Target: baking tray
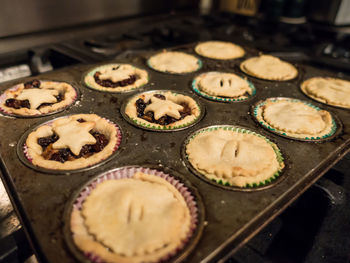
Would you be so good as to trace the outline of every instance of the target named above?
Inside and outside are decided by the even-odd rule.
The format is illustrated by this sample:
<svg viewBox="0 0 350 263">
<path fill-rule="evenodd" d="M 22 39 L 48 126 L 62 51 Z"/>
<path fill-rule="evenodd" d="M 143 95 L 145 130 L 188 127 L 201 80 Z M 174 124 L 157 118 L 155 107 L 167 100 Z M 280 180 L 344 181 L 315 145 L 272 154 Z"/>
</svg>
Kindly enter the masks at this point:
<svg viewBox="0 0 350 263">
<path fill-rule="evenodd" d="M 70 199 L 81 186 L 95 176 L 105 171 L 122 166 L 135 165 L 151 165 L 164 169 L 168 168 L 175 171 L 197 189 L 203 200 L 205 215 L 204 229 L 200 240 L 192 253 L 186 258 L 184 262 L 217 262 L 227 255 L 236 251 L 299 196 L 340 159 L 349 150 L 350 140 L 350 123 L 349 110 L 332 107 L 311 100 L 299 90 L 300 83 L 305 79 L 315 76 L 330 76 L 350 79 L 349 76 L 339 75 L 335 72 L 324 71 L 305 65 L 297 65 L 299 76 L 294 80 L 283 82 L 267 81 L 249 77 L 256 89 L 256 95 L 248 101 L 233 103 L 225 103 L 210 101 L 194 93 L 191 88 L 192 79 L 199 74 L 210 70 L 234 72 L 244 76 L 238 65 L 246 58 L 258 54 L 258 50 L 246 49 L 247 53 L 243 58 L 227 61 L 219 61 L 202 58 L 203 66 L 198 72 L 181 75 L 174 75 L 158 72 L 148 68 L 146 62 L 152 52 L 137 53 L 129 52 L 113 61 L 129 63 L 148 70 L 151 82 L 140 89 L 124 94 L 106 93 L 87 89 L 80 82 L 81 99 L 65 111 L 49 116 L 31 119 L 0 117 L 1 146 L 0 150 L 3 179 L 26 232 L 40 262 L 77 262 L 76 258 L 70 251 L 64 239 L 64 210 Z M 181 147 L 188 135 L 199 129 L 209 126 L 222 124 L 242 126 L 265 136 L 272 140 L 288 156 L 282 181 L 272 187 L 258 191 L 231 191 L 209 184 L 191 172 L 182 159 Z M 74 113 L 95 113 L 107 118 L 120 126 L 123 131 L 123 143 L 121 153 L 108 162 L 93 169 L 63 176 L 47 174 L 27 167 L 19 159 L 16 153 L 16 144 L 26 130 L 50 119 Z M 269 97 L 291 97 L 307 101 L 338 116 L 343 125 L 343 130 L 337 137 L 325 142 L 304 142 L 288 139 L 269 132 L 256 123 L 250 114 L 251 105 Z M 157 89 L 167 89 L 185 91 L 198 99 L 206 107 L 206 114 L 199 123 L 186 129 L 169 133 L 163 133 L 137 128 L 125 121 L 120 112 L 121 106 L 126 99 L 137 92 Z M 95 65 L 77 65 L 68 68 L 40 75 L 36 78 L 61 80 L 78 83 L 83 73 Z M 34 78 L 26 78 L 2 85 L 1 92 L 14 84 Z M 175 48 L 192 54 L 194 44 Z"/>
</svg>

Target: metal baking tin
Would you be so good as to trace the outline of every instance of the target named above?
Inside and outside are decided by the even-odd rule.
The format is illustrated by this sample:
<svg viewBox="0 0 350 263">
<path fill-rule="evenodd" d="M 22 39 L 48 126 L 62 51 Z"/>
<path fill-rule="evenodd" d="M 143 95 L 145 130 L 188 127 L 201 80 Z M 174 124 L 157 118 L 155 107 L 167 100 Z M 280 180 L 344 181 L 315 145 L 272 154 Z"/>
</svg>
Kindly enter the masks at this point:
<svg viewBox="0 0 350 263">
<path fill-rule="evenodd" d="M 164 167 L 155 166 L 150 165 L 146 165 L 138 166 L 133 165 L 131 166 L 127 166 L 115 168 L 111 170 L 105 172 L 91 179 L 87 182 L 82 185 L 72 196 L 70 200 L 67 204 L 65 210 L 63 220 L 64 218 L 64 236 L 66 241 L 69 248 L 77 259 L 82 262 L 91 262 L 84 254 L 75 244 L 72 238 L 72 233 L 70 229 L 70 219 L 74 203 L 81 192 L 90 184 L 99 177 L 107 173 L 127 168 L 136 168 L 140 167 L 145 168 L 149 168 L 157 170 L 164 172 L 172 177 L 176 179 L 187 187 L 189 192 L 191 193 L 195 200 L 196 205 L 197 209 L 197 224 L 196 228 L 188 241 L 183 248 L 170 258 L 170 262 L 176 263 L 181 262 L 188 256 L 195 247 L 199 240 L 202 234 L 204 226 L 205 215 L 205 211 L 203 203 L 200 195 L 197 190 L 193 187 L 189 181 L 184 178 L 184 176 L 179 174 L 174 171 L 167 169 L 164 171 Z"/>
<path fill-rule="evenodd" d="M 30 115 L 26 116 L 13 113 L 8 113 L 4 111 L 3 111 L 0 106 L 0 115 L 9 116 L 7 117 L 24 118 L 38 118 L 55 114 L 59 113 L 71 107 L 78 101 L 79 101 L 81 94 L 80 90 L 78 87 L 79 85 L 75 82 L 70 82 L 61 80 L 49 79 L 32 78 L 34 77 L 30 78 L 25 81 L 30 81 L 36 79 L 43 81 L 63 82 L 64 82 L 72 86 L 76 93 L 76 97 L 72 103 L 71 104 L 61 108 L 52 112 L 35 115 Z M 8 89 L 15 88 L 16 85 L 23 83 L 24 82 L 21 82 L 7 88 Z M 5 90 L 4 90 L 1 95 L 2 96 Z"/>
<path fill-rule="evenodd" d="M 265 101 L 266 100 L 261 100 L 251 106 L 251 114 L 257 123 L 258 123 L 265 129 L 280 136 L 294 140 L 297 140 L 307 142 L 321 142 L 328 141 L 332 140 L 341 134 L 343 126 L 341 121 L 340 120 L 334 113 L 330 112 L 332 118 L 333 124 L 337 125 L 336 126 L 336 129 L 334 133 L 330 135 L 323 138 L 315 137 L 317 138 L 310 137 L 309 139 L 308 137 L 304 138 L 298 138 L 285 134 L 281 131 L 279 131 L 276 129 L 271 128 L 269 125 L 260 123 L 256 116 L 255 111 L 259 105 Z M 322 108 L 317 107 L 314 105 L 308 102 L 301 100 L 297 100 L 311 107 L 313 107 L 317 109 L 318 110 L 322 110 Z M 293 98 L 277 97 L 275 98 L 268 98 L 270 99 L 283 100 L 288 99 L 293 100 Z"/>
<path fill-rule="evenodd" d="M 205 113 L 205 109 L 204 105 L 200 102 L 199 103 L 198 99 L 193 96 L 192 95 L 185 92 L 172 90 L 149 90 L 151 91 L 142 92 L 135 94 L 126 100 L 123 104 L 121 108 L 121 113 L 125 120 L 136 127 L 150 131 L 165 132 L 169 132 L 178 131 L 186 129 L 195 125 L 204 117 Z M 187 125 L 183 125 L 179 127 L 171 128 L 167 129 L 159 128 L 159 129 L 146 126 L 140 125 L 137 123 L 125 113 L 126 106 L 133 97 L 142 94 L 152 93 L 157 92 L 163 92 L 161 93 L 168 92 L 175 93 L 191 97 L 197 104 L 200 110 L 200 113 L 198 117 L 191 123 Z"/>
<path fill-rule="evenodd" d="M 251 104 L 269 97 L 291 97 L 311 102 L 300 90 L 299 86 L 302 80 L 316 76 L 332 76 L 336 77 L 336 73 L 319 69 L 306 65 L 297 65 L 299 70 L 299 78 L 284 82 L 268 81 L 250 78 L 258 93 L 251 100 L 238 103 L 223 103 L 207 100 L 197 95 L 192 91 L 191 84 L 197 74 L 210 71 L 222 71 L 240 74 L 239 64 L 245 58 L 258 55 L 258 51 L 244 47 L 246 51 L 245 57 L 236 60 L 222 61 L 202 58 L 203 66 L 198 72 L 181 75 L 164 74 L 149 69 L 150 81 L 143 90 L 166 89 L 186 92 L 197 98 L 206 108 L 206 114 L 197 124 L 184 130 L 165 133 L 140 129 L 126 122 L 120 112 L 121 105 L 129 98 L 130 94 L 100 92 L 81 86 L 81 97 L 79 101 L 54 117 L 80 113 L 94 113 L 104 117 L 119 125 L 123 132 L 123 141 L 122 152 L 110 161 L 91 169 L 64 176 L 51 176 L 45 172 L 32 169 L 23 164 L 17 156 L 16 145 L 25 130 L 52 119 L 52 115 L 40 118 L 9 118 L 0 116 L 1 145 L 0 150 L 0 165 L 3 180 L 39 261 L 44 262 L 71 263 L 77 261 L 68 248 L 64 236 L 62 215 L 72 196 L 82 185 L 102 172 L 115 168 L 132 164 L 142 166 L 149 164 L 176 171 L 196 188 L 201 196 L 206 213 L 203 234 L 194 249 L 183 262 L 218 262 L 223 256 L 236 251 L 261 229 L 270 222 L 339 160 L 350 148 L 350 119 L 348 110 L 335 108 L 312 101 L 314 105 L 326 110 L 332 110 L 339 118 L 343 124 L 343 129 L 340 135 L 322 143 L 312 143 L 293 140 L 279 136 L 264 129 L 250 115 Z M 190 171 L 181 156 L 181 146 L 188 135 L 197 130 L 209 126 L 222 124 L 242 126 L 267 137 L 277 144 L 283 155 L 288 155 L 288 168 L 282 176 L 283 180 L 269 188 L 251 192 L 229 191 L 207 183 Z M 83 73 L 95 66 L 81 64 L 42 74 L 38 78 L 44 79 L 56 79 L 69 82 L 80 82 Z M 129 63 L 141 68 L 147 68 L 147 59 L 151 52 L 135 53 L 129 51 L 127 56 L 117 57 L 116 63 Z M 193 44 L 173 49 L 193 53 Z M 31 78 L 24 78 L 15 82 L 23 82 Z"/>
</svg>

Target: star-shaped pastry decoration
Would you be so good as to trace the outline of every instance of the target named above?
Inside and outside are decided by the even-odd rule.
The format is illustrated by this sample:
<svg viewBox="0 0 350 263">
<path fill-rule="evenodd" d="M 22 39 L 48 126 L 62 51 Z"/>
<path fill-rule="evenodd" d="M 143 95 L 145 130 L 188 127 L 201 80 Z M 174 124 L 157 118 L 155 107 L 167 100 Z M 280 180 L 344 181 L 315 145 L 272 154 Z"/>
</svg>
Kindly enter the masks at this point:
<svg viewBox="0 0 350 263">
<path fill-rule="evenodd" d="M 53 103 L 57 102 L 57 98 L 55 96 L 59 95 L 59 91 L 58 90 L 48 89 L 24 89 L 16 98 L 16 99 L 21 100 L 29 100 L 31 110 L 32 109 L 37 109 L 41 104 L 46 103 Z"/>
<path fill-rule="evenodd" d="M 101 75 L 98 77 L 102 80 L 106 80 L 108 79 L 116 83 L 116 82 L 121 81 L 127 79 L 129 79 L 131 75 L 135 74 L 135 71 L 127 68 L 123 68 L 121 67 L 115 70 L 109 68 L 102 71 L 101 70 Z"/>
<path fill-rule="evenodd" d="M 180 105 L 173 102 L 169 100 L 164 100 L 157 98 L 153 96 L 151 99 L 151 104 L 150 104 L 145 108 L 145 112 L 149 112 L 150 111 L 154 112 L 154 118 L 157 120 L 161 118 L 163 116 L 167 115 L 176 119 L 180 119 L 181 116 L 179 111 L 183 110 L 183 106 Z"/>
<path fill-rule="evenodd" d="M 54 132 L 59 136 L 59 139 L 52 145 L 53 149 L 60 149 L 69 148 L 74 155 L 79 155 L 82 147 L 87 144 L 96 144 L 96 139 L 88 132 L 95 126 L 95 122 L 85 122 L 81 123 L 75 120 L 70 120 L 70 121 L 59 126 L 53 127 Z"/>
</svg>

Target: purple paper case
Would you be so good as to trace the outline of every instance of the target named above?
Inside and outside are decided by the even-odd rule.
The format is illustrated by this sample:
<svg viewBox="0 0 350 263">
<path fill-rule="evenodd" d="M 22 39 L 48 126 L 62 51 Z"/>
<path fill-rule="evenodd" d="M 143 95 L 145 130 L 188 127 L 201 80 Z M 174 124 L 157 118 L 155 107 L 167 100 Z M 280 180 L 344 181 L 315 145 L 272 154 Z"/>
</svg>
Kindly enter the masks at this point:
<svg viewBox="0 0 350 263">
<path fill-rule="evenodd" d="M 188 243 L 196 229 L 197 228 L 199 219 L 197 203 L 194 197 L 187 187 L 181 182 L 170 175 L 158 170 L 149 168 L 139 167 L 125 167 L 121 168 L 118 168 L 104 173 L 100 175 L 81 190 L 73 204 L 73 210 L 82 210 L 82 205 L 91 192 L 91 191 L 95 189 L 98 184 L 108 180 L 115 180 L 127 178 L 132 178 L 136 172 L 141 172 L 147 174 L 158 176 L 164 179 L 176 188 L 184 198 L 185 201 L 190 212 L 191 219 L 190 228 L 186 238 L 179 247 L 159 260 L 159 261 L 163 261 L 169 259 L 181 250 Z M 93 262 L 97 263 L 104 262 L 99 256 L 90 252 L 85 251 L 83 255 Z"/>
</svg>

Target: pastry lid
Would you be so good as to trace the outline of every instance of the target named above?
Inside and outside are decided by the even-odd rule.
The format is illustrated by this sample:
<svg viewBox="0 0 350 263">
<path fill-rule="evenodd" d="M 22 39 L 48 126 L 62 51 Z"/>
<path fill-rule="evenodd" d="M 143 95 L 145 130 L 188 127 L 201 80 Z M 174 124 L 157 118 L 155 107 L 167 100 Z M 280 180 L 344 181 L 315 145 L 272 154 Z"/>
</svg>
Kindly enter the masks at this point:
<svg viewBox="0 0 350 263">
<path fill-rule="evenodd" d="M 288 161 L 286 162 L 287 155 L 278 148 L 276 144 L 266 137 L 248 129 L 244 127 L 233 125 L 215 125 L 202 128 L 190 134 L 185 140 L 182 146 L 181 151 L 182 158 L 187 168 L 193 173 L 201 179 L 212 185 L 222 188 L 226 190 L 236 191 L 251 192 L 260 190 L 264 190 L 272 187 L 281 182 L 285 178 L 284 174 L 288 166 Z M 252 184 L 248 184 L 244 187 L 234 186 L 227 182 L 220 180 L 210 179 L 205 176 L 200 172 L 193 167 L 188 158 L 188 154 L 186 152 L 186 147 L 189 142 L 195 137 L 201 133 L 206 132 L 214 131 L 219 129 L 229 130 L 241 133 L 245 133 L 254 135 L 264 139 L 268 143 L 271 145 L 276 155 L 276 159 L 280 165 L 284 165 L 284 168 L 280 171 L 278 171 L 269 178 L 261 182 Z"/>
<path fill-rule="evenodd" d="M 131 165 L 113 169 L 102 173 L 96 176 L 88 181 L 72 194 L 70 201 L 66 205 L 63 217 L 64 225 L 64 238 L 70 250 L 79 261 L 84 262 L 103 262 L 99 256 L 92 253 L 85 253 L 78 248 L 73 239 L 70 227 L 70 218 L 73 210 L 76 209 L 80 210 L 83 202 L 89 194 L 98 184 L 107 180 L 116 180 L 126 178 L 132 178 L 135 173 L 140 172 L 147 174 L 151 174 L 162 178 L 175 187 L 184 198 L 190 213 L 190 229 L 183 243 L 174 251 L 160 259 L 159 261 L 176 262 L 182 262 L 192 251 L 197 244 L 200 238 L 204 228 L 205 212 L 202 200 L 196 188 L 194 188 L 188 180 L 184 179 L 184 177 L 176 172 L 164 167 L 152 165 L 145 165 L 141 166 L 135 165 Z"/>
<path fill-rule="evenodd" d="M 51 82 L 66 83 L 70 85 L 74 90 L 76 94 L 74 99 L 72 103 L 63 107 L 58 109 L 51 112 L 33 115 L 22 115 L 8 112 L 0 106 L 0 116 L 3 115 L 3 116 L 19 118 L 37 118 L 52 115 L 63 111 L 71 107 L 72 106 L 80 99 L 81 93 L 78 87 L 78 84 L 74 82 L 50 79 L 51 80 L 45 79 L 39 79 L 41 83 L 42 82 Z M 5 102 L 6 100 L 5 91 L 5 89 L 0 96 L 0 102 L 1 104 Z M 14 91 L 18 89 L 19 85 L 23 84 L 23 82 L 18 84 L 7 89 L 6 90 L 10 90 Z"/>
<path fill-rule="evenodd" d="M 148 67 L 158 72 L 166 74 L 177 75 L 185 75 L 199 71 L 202 68 L 203 64 L 203 63 L 199 58 L 192 54 L 180 51 L 164 50 L 165 51 L 158 52 L 153 54 L 149 56 L 146 63 Z M 197 68 L 194 70 L 186 72 L 175 72 L 163 71 L 159 69 L 154 68 L 150 63 L 150 59 L 154 56 L 164 53 L 166 53 L 167 52 L 171 52 L 182 53 L 186 55 L 191 56 L 196 59 L 197 59 Z"/>
<path fill-rule="evenodd" d="M 125 120 L 136 127 L 151 131 L 164 132 L 170 132 L 183 130 L 193 126 L 196 124 L 204 117 L 205 113 L 205 108 L 203 104 L 196 98 L 185 92 L 180 91 L 166 90 L 150 90 L 152 91 L 148 91 L 136 94 L 126 100 L 125 101 L 121 107 L 120 111 Z M 165 126 L 163 127 L 156 127 L 156 125 L 140 123 L 136 118 L 132 118 L 126 114 L 126 108 L 130 101 L 134 98 L 143 94 L 148 95 L 146 94 L 158 93 L 163 94 L 161 93 L 171 92 L 173 94 L 180 94 L 186 96 L 188 96 L 195 101 L 200 112 L 198 116 L 192 121 L 178 126 L 170 127 Z"/>
<path fill-rule="evenodd" d="M 207 72 L 199 75 L 194 78 L 191 85 L 193 90 L 199 95 L 205 98 L 213 101 L 224 102 L 239 102 L 246 101 L 250 99 L 256 95 L 256 89 L 252 82 L 247 79 L 241 78 L 243 79 L 247 82 L 252 92 L 253 93 L 245 98 L 237 98 L 223 97 L 210 95 L 200 90 L 200 89 L 198 86 L 198 77 L 202 76 L 203 74 L 207 74 L 212 72 Z M 220 72 L 212 71 L 215 73 L 223 73 L 225 72 Z"/>
<path fill-rule="evenodd" d="M 322 142 L 331 140 L 335 138 L 341 134 L 343 125 L 338 117 L 333 113 L 329 112 L 331 116 L 332 120 L 332 124 L 331 131 L 327 134 L 323 136 L 319 137 L 305 137 L 301 138 L 290 136 L 285 132 L 272 127 L 268 123 L 261 121 L 258 119 L 260 115 L 259 110 L 269 101 L 285 101 L 285 100 L 293 102 L 300 102 L 307 106 L 308 106 L 318 111 L 322 110 L 322 109 L 308 102 L 297 99 L 288 98 L 284 97 L 275 97 L 273 98 L 269 98 L 265 100 L 261 100 L 257 102 L 251 106 L 251 114 L 256 122 L 260 124 L 264 128 L 270 132 L 274 133 L 278 135 L 286 138 L 300 141 L 311 142 Z"/>
<path fill-rule="evenodd" d="M 30 128 L 22 135 L 17 144 L 16 152 L 18 157 L 23 164 L 30 168 L 42 173 L 58 175 L 69 175 L 73 173 L 77 173 L 90 170 L 100 166 L 108 162 L 116 156 L 124 148 L 120 146 L 122 146 L 123 142 L 123 134 L 122 130 L 120 126 L 107 119 L 103 118 L 111 124 L 114 125 L 117 132 L 116 134 L 117 138 L 117 142 L 114 148 L 114 152 L 108 157 L 104 159 L 97 163 L 87 167 L 71 170 L 57 170 L 44 168 L 33 164 L 29 155 L 27 151 L 26 141 L 29 134 L 37 129 L 42 126 L 47 125 L 51 126 L 54 121 L 62 118 L 66 118 L 76 114 L 72 114 L 50 120 Z"/>
</svg>

